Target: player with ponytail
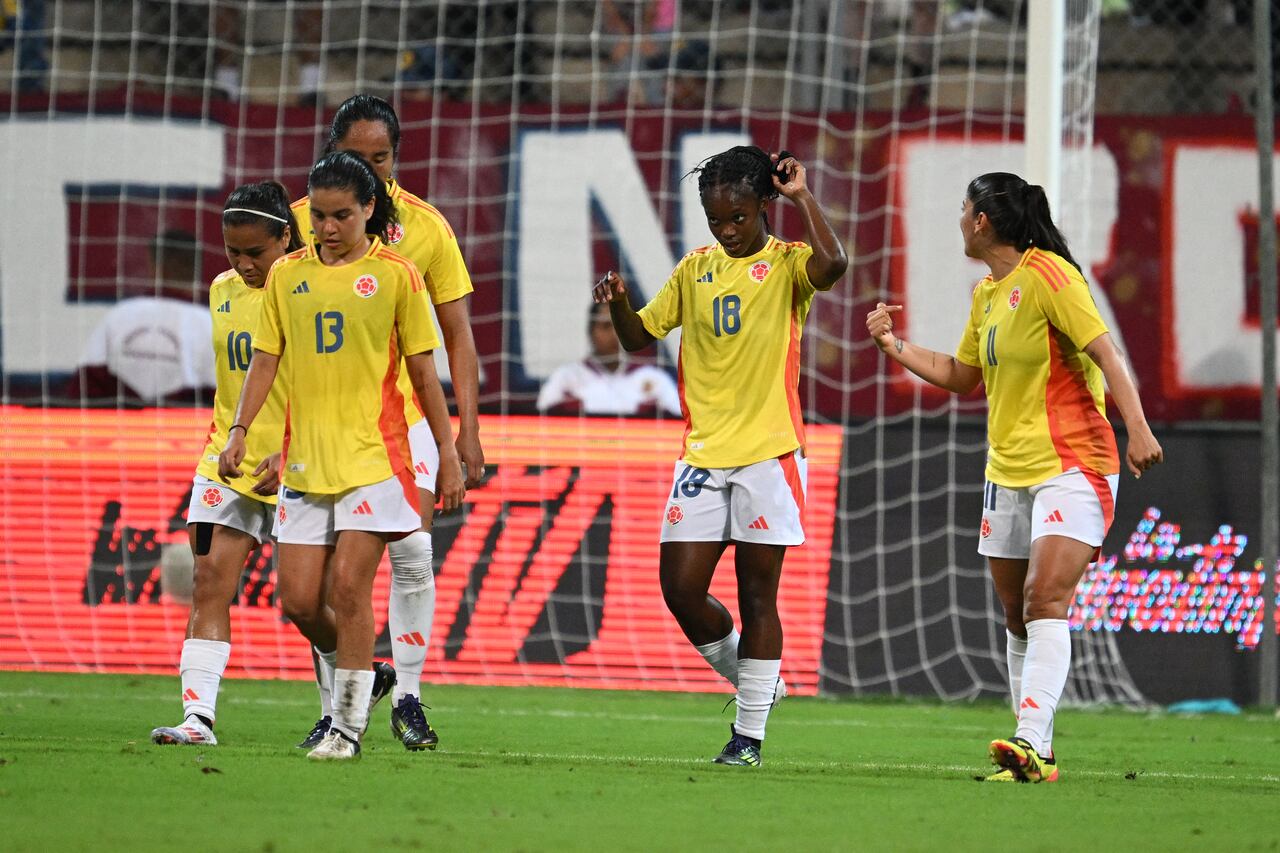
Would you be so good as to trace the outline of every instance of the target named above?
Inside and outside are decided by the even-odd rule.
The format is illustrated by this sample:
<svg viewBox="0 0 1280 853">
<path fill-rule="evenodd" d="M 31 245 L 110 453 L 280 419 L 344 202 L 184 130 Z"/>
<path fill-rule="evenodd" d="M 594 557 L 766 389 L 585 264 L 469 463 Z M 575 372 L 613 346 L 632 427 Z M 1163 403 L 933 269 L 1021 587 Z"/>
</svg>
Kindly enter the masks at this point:
<svg viewBox="0 0 1280 853">
<path fill-rule="evenodd" d="M 881 303 L 867 315 L 867 330 L 885 355 L 937 387 L 965 395 L 984 383 L 988 404 L 988 454 L 978 550 L 985 558 L 1005 614 L 1008 671 L 1017 726 L 1013 736 L 990 742 L 989 757 L 1001 769 L 987 778 L 992 781 L 1053 782 L 1059 773 L 1053 746 L 1054 715 L 1070 670 L 1071 646 L 1066 617 L 1077 584 L 1100 547 L 1113 519 L 1120 464 L 1114 432 L 1106 416 L 1104 378 L 1128 430 L 1127 465 L 1135 477 L 1163 459 L 1163 452 L 1147 423 L 1131 374 L 1097 311 L 1088 284 L 1051 217 L 1045 190 L 1009 173 L 987 173 L 971 180 L 963 199 L 960 223 L 966 256 L 985 262 L 991 271 L 974 289 L 968 322 L 954 357 L 913 345 L 894 335 L 893 315 L 903 307 Z"/>
<path fill-rule="evenodd" d="M 309 172 L 308 195 L 314 243 L 281 259 L 271 270 L 253 344 L 255 353 L 230 434 L 218 462 L 221 477 L 237 478 L 256 419 L 279 378 L 288 389 L 288 415 L 275 534 L 279 542 L 279 592 L 282 609 L 322 657 L 321 671 L 333 698 L 331 727 L 308 757 L 329 760 L 357 759 L 374 694 L 372 585 L 385 546 L 420 529 L 420 517 L 399 377 L 406 370 L 440 452 L 440 496 L 446 511 L 459 507 L 465 490 L 447 409 L 430 351 L 440 344 L 427 307 L 424 282 L 414 265 L 381 242 L 395 215 L 384 184 L 363 159 L 345 151 L 326 154 Z"/>
<path fill-rule="evenodd" d="M 709 664 L 737 688 L 737 710 L 729 741 L 714 761 L 728 765 L 759 766 L 768 712 L 786 690 L 780 674 L 783 637 L 777 606 L 778 584 L 787 547 L 802 544 L 806 475 L 804 423 L 798 396 L 800 335 L 815 292 L 829 290 L 848 268 L 845 250 L 806 184 L 806 169 L 786 151 L 771 155 L 754 146 L 739 146 L 709 158 L 696 170 L 702 207 L 716 242 L 688 253 L 656 296 L 638 312 L 632 308 L 624 279 L 612 271 L 594 286 L 595 301 L 607 303 L 621 342 L 629 352 L 644 348 L 679 326 L 682 330 L 679 373 L 686 434 L 662 522 L 659 574 L 665 602 L 685 635 Z M 733 542 L 742 633 L 723 604 L 708 592 L 720 555 Z M 791 202 L 804 226 L 808 242 L 784 242 L 771 233 L 766 206 L 781 194 Z"/>
<path fill-rule="evenodd" d="M 213 279 L 210 292 L 217 385 L 209 437 L 197 468 L 188 511 L 188 526 L 194 557 L 193 597 L 180 665 L 184 720 L 179 726 L 154 728 L 151 740 L 161 744 L 217 744 L 214 727 L 217 694 L 230 651 L 230 606 L 235 598 L 246 559 L 252 549 L 268 540 L 274 515 L 284 417 L 284 394 L 274 388 L 262 410 L 238 470 L 244 477 L 229 484 L 218 481 L 218 453 L 235 423 L 232 416 L 251 360 L 253 330 L 263 299 L 268 272 L 277 259 L 302 245 L 284 187 L 272 181 L 239 186 L 227 197 L 222 216 L 223 246 L 232 268 Z"/>
</svg>

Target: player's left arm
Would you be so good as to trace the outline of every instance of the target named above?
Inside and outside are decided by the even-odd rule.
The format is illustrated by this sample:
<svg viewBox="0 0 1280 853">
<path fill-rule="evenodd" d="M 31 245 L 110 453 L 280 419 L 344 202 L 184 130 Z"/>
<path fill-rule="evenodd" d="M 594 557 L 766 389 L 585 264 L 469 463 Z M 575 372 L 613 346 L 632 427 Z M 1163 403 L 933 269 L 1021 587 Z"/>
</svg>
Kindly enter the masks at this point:
<svg viewBox="0 0 1280 853">
<path fill-rule="evenodd" d="M 1151 430 L 1145 416 L 1141 402 L 1129 368 L 1123 356 L 1113 341 L 1109 332 L 1104 332 L 1086 346 L 1083 350 L 1100 368 L 1116 405 L 1125 423 L 1128 436 L 1126 452 L 1126 463 L 1135 477 L 1140 478 L 1143 471 L 1164 460 L 1163 450 Z"/>
<path fill-rule="evenodd" d="M 848 258 L 845 249 L 815 198 L 807 187 L 805 167 L 793 156 L 780 160 L 775 153 L 772 157 L 778 169 L 787 174 L 787 182 L 782 182 L 776 174 L 772 177 L 775 189 L 795 205 L 805 226 L 806 241 L 814 251 L 806 263 L 806 274 L 814 288 L 821 291 L 829 290 L 844 274 L 848 266 Z"/>
<path fill-rule="evenodd" d="M 447 353 L 452 383 L 459 419 L 459 432 L 456 441 L 457 452 L 467 467 L 466 488 L 474 488 L 480 484 L 485 472 L 484 454 L 479 435 L 478 410 L 478 358 L 469 316 L 468 297 L 464 296 L 435 306 Z"/>
<path fill-rule="evenodd" d="M 461 469 L 461 463 L 453 440 L 446 401 L 435 367 L 432 351 L 428 350 L 405 356 L 405 366 L 440 453 L 440 460 L 436 496 L 445 511 L 451 511 L 461 505 L 466 491 Z"/>
</svg>

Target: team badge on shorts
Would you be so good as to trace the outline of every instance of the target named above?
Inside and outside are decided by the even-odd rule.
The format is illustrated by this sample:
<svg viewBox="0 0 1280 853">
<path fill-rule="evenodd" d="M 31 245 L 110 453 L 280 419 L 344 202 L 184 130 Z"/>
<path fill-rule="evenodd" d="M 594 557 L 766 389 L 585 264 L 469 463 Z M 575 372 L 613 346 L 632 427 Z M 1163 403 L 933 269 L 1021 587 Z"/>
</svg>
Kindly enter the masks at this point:
<svg viewBox="0 0 1280 853">
<path fill-rule="evenodd" d="M 278 519 L 278 523 L 282 525 L 286 522 L 287 516 L 285 508 L 282 504 L 278 506 L 278 511 L 277 515 Z"/>
<path fill-rule="evenodd" d="M 201 501 L 206 507 L 215 508 L 223 502 L 224 498 L 221 490 L 216 487 L 209 487 L 204 490 L 201 496 Z"/>
<path fill-rule="evenodd" d="M 980 527 L 980 534 L 982 538 L 988 538 L 991 534 L 992 530 L 991 525 L 987 517 L 983 516 Z"/>
<path fill-rule="evenodd" d="M 387 239 L 390 244 L 397 244 L 404 238 L 404 230 L 403 225 L 399 223 L 395 223 L 387 227 L 386 235 Z"/>
<path fill-rule="evenodd" d="M 678 524 L 684 517 L 684 513 L 680 506 L 676 505 L 671 505 L 668 509 L 666 515 L 666 520 L 669 524 L 674 525 Z"/>
<path fill-rule="evenodd" d="M 376 277 L 366 274 L 357 278 L 353 285 L 354 292 L 365 299 L 375 294 L 378 288 L 378 283 Z"/>
<path fill-rule="evenodd" d="M 1010 310 L 1014 310 L 1019 306 L 1021 297 L 1020 288 L 1016 287 L 1011 292 L 1008 301 Z"/>
<path fill-rule="evenodd" d="M 772 266 L 767 262 L 762 261 L 754 264 L 750 267 L 749 273 L 752 279 L 758 282 L 762 282 L 770 272 Z"/>
</svg>

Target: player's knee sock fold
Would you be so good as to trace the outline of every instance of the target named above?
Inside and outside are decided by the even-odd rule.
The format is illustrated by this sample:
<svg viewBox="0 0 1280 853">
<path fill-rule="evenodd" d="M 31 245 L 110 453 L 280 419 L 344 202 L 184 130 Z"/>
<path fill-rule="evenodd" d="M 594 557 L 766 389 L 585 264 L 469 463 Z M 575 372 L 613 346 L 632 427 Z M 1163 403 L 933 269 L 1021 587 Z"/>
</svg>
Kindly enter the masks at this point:
<svg viewBox="0 0 1280 853">
<path fill-rule="evenodd" d="M 419 531 L 387 546 L 392 573 L 388 613 L 388 623 L 391 640 L 393 662 L 397 677 L 392 703 L 398 703 L 404 695 L 420 696 L 420 683 L 432 627 L 436 597 L 436 589 L 432 567 L 433 552 L 431 534 L 425 531 Z"/>
<path fill-rule="evenodd" d="M 1027 624 L 1027 650 L 1023 673 L 1018 723 L 1015 735 L 1028 741 L 1040 755 L 1050 754 L 1053 717 L 1069 673 L 1071 651 L 1068 621 L 1061 619 L 1035 620 Z"/>
<path fill-rule="evenodd" d="M 1021 699 L 1021 688 L 1025 661 L 1027 650 L 1027 639 L 1018 637 L 1006 629 L 1007 641 L 1006 656 L 1010 686 L 1010 692 L 1013 711 L 1017 718 Z"/>
<path fill-rule="evenodd" d="M 336 649 L 329 652 L 323 652 L 313 647 L 317 686 L 319 691 L 321 703 L 321 716 L 333 718 L 334 713 L 333 696 L 337 654 Z"/>
<path fill-rule="evenodd" d="M 180 676 L 182 691 L 184 717 L 194 714 L 204 718 L 212 723 L 216 715 L 216 701 L 221 679 L 228 661 L 231 645 L 226 642 L 191 638 L 184 641 L 180 657 Z"/>
<path fill-rule="evenodd" d="M 761 740 L 765 737 L 766 720 L 774 701 L 774 692 L 780 673 L 781 660 L 764 660 L 744 658 L 739 660 L 738 675 L 737 709 L 734 729 L 737 734 Z"/>
<path fill-rule="evenodd" d="M 372 669 L 352 670 L 336 668 L 334 678 L 334 693 L 333 726 L 353 740 L 359 740 L 367 726 L 370 701 L 373 687 L 374 673 Z"/>
<path fill-rule="evenodd" d="M 738 648 L 740 637 L 739 633 L 734 627 L 728 635 L 719 640 L 703 645 L 696 645 L 695 648 L 713 669 L 730 682 L 733 686 L 737 687 L 739 671 Z"/>
</svg>

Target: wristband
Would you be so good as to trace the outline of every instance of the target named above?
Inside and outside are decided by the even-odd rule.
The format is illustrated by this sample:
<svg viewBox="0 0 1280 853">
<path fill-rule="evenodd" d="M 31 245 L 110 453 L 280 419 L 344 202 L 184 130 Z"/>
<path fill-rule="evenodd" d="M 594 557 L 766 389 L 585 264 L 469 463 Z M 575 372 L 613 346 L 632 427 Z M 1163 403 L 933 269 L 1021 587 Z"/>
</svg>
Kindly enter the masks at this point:
<svg viewBox="0 0 1280 853">
<path fill-rule="evenodd" d="M 243 430 L 247 437 L 247 427 L 241 424 L 236 423 L 230 426 L 228 430 L 228 434 L 229 438 L 232 430 L 239 428 Z"/>
</svg>

